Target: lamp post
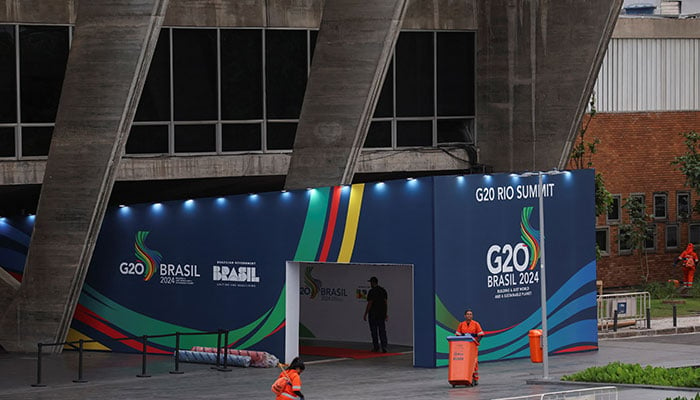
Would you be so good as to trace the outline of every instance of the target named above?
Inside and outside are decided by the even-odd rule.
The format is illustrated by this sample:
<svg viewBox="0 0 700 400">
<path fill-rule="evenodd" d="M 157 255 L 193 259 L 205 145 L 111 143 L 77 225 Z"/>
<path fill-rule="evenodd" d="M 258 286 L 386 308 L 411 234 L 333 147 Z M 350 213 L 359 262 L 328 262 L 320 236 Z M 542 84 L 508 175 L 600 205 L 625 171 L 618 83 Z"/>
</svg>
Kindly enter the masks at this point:
<svg viewBox="0 0 700 400">
<path fill-rule="evenodd" d="M 538 173 L 538 191 L 539 213 L 540 242 L 541 254 L 540 266 L 541 276 L 541 304 L 542 326 L 542 337 L 541 335 L 543 354 L 543 379 L 549 379 L 548 353 L 547 306 L 546 286 L 545 265 L 545 230 L 544 226 L 543 187 L 543 174 L 540 170 Z"/>
<path fill-rule="evenodd" d="M 555 169 L 547 172 L 537 171 L 538 179 L 538 195 L 539 217 L 540 245 L 540 277 L 541 289 L 540 298 L 541 304 L 542 334 L 541 339 L 543 354 L 543 379 L 550 379 L 549 374 L 548 351 L 547 305 L 546 284 L 545 255 L 545 236 L 544 213 L 544 194 L 543 175 L 556 175 L 564 173 Z M 526 177 L 534 176 L 535 172 L 530 172 L 520 175 Z"/>
</svg>

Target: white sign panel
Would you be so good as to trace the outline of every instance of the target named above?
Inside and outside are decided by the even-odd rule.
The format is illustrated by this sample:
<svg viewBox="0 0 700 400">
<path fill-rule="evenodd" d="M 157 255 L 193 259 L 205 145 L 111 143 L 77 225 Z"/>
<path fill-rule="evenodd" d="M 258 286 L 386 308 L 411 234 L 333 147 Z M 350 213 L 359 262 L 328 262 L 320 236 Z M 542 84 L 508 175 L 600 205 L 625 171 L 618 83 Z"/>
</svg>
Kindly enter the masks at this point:
<svg viewBox="0 0 700 400">
<path fill-rule="evenodd" d="M 300 263 L 300 337 L 309 337 L 322 340 L 372 343 L 368 322 L 362 320 L 367 302 L 366 297 L 370 288 L 369 277 L 376 276 L 380 284 L 388 293 L 388 308 L 387 335 L 389 344 L 413 346 L 413 294 L 412 265 L 386 265 L 307 263 Z"/>
</svg>

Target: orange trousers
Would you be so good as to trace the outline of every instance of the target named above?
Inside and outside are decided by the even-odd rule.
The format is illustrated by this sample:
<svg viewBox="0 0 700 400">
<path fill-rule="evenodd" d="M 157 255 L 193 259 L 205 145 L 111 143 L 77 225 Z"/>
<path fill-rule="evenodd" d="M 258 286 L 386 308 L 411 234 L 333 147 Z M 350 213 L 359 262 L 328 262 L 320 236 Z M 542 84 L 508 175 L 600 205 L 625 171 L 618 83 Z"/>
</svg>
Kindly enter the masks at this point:
<svg viewBox="0 0 700 400">
<path fill-rule="evenodd" d="M 684 267 L 682 268 L 683 276 L 683 281 L 682 286 L 685 287 L 693 287 L 693 283 L 695 270 L 697 268 L 693 267 Z"/>
</svg>

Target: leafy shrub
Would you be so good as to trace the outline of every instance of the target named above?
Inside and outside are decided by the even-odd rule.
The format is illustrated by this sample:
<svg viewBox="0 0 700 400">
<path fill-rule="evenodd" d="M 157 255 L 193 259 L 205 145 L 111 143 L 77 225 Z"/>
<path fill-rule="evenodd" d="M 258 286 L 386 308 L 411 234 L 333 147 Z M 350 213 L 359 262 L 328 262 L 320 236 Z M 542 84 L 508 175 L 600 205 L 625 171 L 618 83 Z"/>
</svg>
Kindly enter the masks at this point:
<svg viewBox="0 0 700 400">
<path fill-rule="evenodd" d="M 695 282 L 694 286 L 691 288 L 689 292 L 692 297 L 696 298 L 700 298 L 700 282 Z"/>
<path fill-rule="evenodd" d="M 693 397 L 690 398 L 690 399 L 683 396 L 678 396 L 674 398 L 671 398 L 669 397 L 664 400 L 700 400 L 700 392 Z"/>
<path fill-rule="evenodd" d="M 642 291 L 649 292 L 652 299 L 668 299 L 676 296 L 677 290 L 673 284 L 669 282 L 651 282 L 646 284 L 642 287 Z"/>
<path fill-rule="evenodd" d="M 691 367 L 679 368 L 667 368 L 647 366 L 643 368 L 638 364 L 624 364 L 620 362 L 613 362 L 605 366 L 599 367 L 592 367 L 574 374 L 562 376 L 562 380 L 571 381 L 599 382 L 633 384 L 644 384 L 665 386 L 688 387 L 700 387 L 700 369 L 696 369 Z"/>
</svg>

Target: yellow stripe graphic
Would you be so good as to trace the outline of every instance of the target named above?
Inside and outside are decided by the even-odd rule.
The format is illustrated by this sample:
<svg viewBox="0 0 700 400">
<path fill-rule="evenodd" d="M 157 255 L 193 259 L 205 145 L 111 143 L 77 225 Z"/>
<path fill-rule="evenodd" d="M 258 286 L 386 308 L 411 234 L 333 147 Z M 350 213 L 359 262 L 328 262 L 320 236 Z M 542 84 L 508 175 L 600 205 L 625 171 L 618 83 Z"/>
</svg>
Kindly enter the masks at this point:
<svg viewBox="0 0 700 400">
<path fill-rule="evenodd" d="M 70 328 L 65 342 L 76 342 L 82 339 L 85 341 L 90 341 L 93 339 L 78 331 L 73 328 Z M 88 343 L 84 343 L 83 349 L 88 350 L 111 351 L 111 349 L 98 342 L 90 342 Z M 76 349 L 69 345 L 65 345 L 64 348 L 66 350 L 74 350 Z"/>
<path fill-rule="evenodd" d="M 356 184 L 352 186 L 342 242 L 337 262 L 345 263 L 350 262 L 354 248 L 359 220 L 360 211 L 361 207 L 364 188 L 365 184 Z"/>
</svg>

